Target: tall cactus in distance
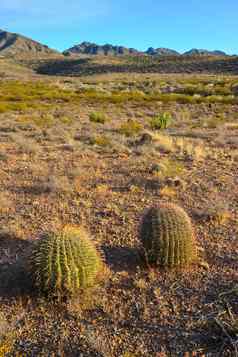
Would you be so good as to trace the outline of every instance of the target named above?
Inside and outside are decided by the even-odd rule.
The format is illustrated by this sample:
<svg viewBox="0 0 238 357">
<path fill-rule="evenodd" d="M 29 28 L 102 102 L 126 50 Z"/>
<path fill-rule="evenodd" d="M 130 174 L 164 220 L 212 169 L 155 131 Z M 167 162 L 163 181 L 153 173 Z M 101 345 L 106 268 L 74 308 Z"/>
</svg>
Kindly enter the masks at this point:
<svg viewBox="0 0 238 357">
<path fill-rule="evenodd" d="M 50 295 L 71 295 L 75 294 L 80 290 L 94 285 L 97 276 L 103 265 L 102 260 L 92 241 L 90 240 L 86 231 L 82 228 L 66 227 L 61 233 L 50 233 L 38 241 L 37 241 L 32 253 L 30 260 L 30 268 L 35 285 L 42 291 Z"/>
<path fill-rule="evenodd" d="M 146 212 L 142 220 L 140 232 L 140 237 L 143 246 L 145 259 L 149 265 L 152 265 L 168 267 L 174 267 L 185 266 L 191 263 L 196 258 L 196 253 L 193 230 L 191 222 L 185 211 L 179 206 L 172 204 L 161 203 L 158 206 L 152 207 Z"/>
</svg>

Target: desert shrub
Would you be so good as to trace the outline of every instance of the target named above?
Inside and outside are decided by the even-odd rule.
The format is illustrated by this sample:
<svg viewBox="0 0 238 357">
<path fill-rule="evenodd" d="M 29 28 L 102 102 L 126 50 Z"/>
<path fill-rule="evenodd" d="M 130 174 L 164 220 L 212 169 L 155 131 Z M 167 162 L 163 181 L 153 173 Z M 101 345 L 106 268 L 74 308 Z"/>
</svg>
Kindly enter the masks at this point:
<svg viewBox="0 0 238 357">
<path fill-rule="evenodd" d="M 143 127 L 142 126 L 138 121 L 132 120 L 131 119 L 124 123 L 123 123 L 119 129 L 119 132 L 124 135 L 128 137 L 134 136 L 138 134 L 142 131 Z"/>
<path fill-rule="evenodd" d="M 208 103 L 215 103 L 232 104 L 236 104 L 238 101 L 238 99 L 232 95 L 212 95 L 205 98 Z"/>
<path fill-rule="evenodd" d="M 63 117 L 59 117 L 61 118 L 59 119 L 61 123 L 67 125 L 71 125 L 73 122 L 74 121 L 73 118 L 66 116 L 61 116 Z"/>
<path fill-rule="evenodd" d="M 140 233 L 140 237 L 142 244 L 145 258 L 148 264 L 158 266 L 171 267 L 185 266 L 194 261 L 196 254 L 192 224 L 186 212 L 180 207 L 173 204 L 168 204 L 162 203 L 157 206 L 152 207 L 146 212 L 142 220 Z"/>
<path fill-rule="evenodd" d="M 202 215 L 201 215 L 204 220 L 206 220 L 214 224 L 215 225 L 221 225 L 225 224 L 229 221 L 231 217 L 231 213 L 228 208 L 226 204 L 223 202 L 219 202 L 214 201 L 212 206 L 208 207 L 204 211 Z"/>
<path fill-rule="evenodd" d="M 168 158 L 164 158 L 162 159 L 161 159 L 158 165 L 159 169 L 156 175 L 159 179 L 172 178 L 174 178 L 181 175 L 184 169 L 184 168 L 183 164 L 179 161 L 174 159 Z"/>
<path fill-rule="evenodd" d="M 97 136 L 90 138 L 90 144 L 95 145 L 101 146 L 103 147 L 110 146 L 111 144 L 111 140 L 107 137 L 103 135 L 98 135 L 100 136 Z"/>
<path fill-rule="evenodd" d="M 13 102 L 15 103 L 10 103 L 8 104 L 9 110 L 14 111 L 25 111 L 31 107 L 29 103 L 21 102 Z"/>
<path fill-rule="evenodd" d="M 29 138 L 27 138 L 27 139 L 19 135 L 15 134 L 16 135 L 12 135 L 12 138 L 16 144 L 18 153 L 32 155 L 37 155 L 41 150 L 40 151 L 40 146 L 33 140 Z"/>
<path fill-rule="evenodd" d="M 216 95 L 227 96 L 231 94 L 231 92 L 229 88 L 220 86 L 217 86 L 215 89 L 215 93 Z"/>
<path fill-rule="evenodd" d="M 4 113 L 8 111 L 9 110 L 8 107 L 7 103 L 3 102 L 4 103 L 0 103 L 0 113 Z"/>
<path fill-rule="evenodd" d="M 48 113 L 43 113 L 40 115 L 31 115 L 33 116 L 27 115 L 19 116 L 18 119 L 19 122 L 24 124 L 28 124 L 31 123 L 38 127 L 38 128 L 45 129 L 51 128 L 54 124 L 55 124 L 56 120 L 52 114 Z"/>
<path fill-rule="evenodd" d="M 29 104 L 21 102 L 1 102 L 0 105 L 0 113 L 4 113 L 8 111 L 26 111 L 30 106 Z"/>
<path fill-rule="evenodd" d="M 49 128 L 53 126 L 55 120 L 53 115 L 49 114 L 43 114 L 45 115 L 37 116 L 33 117 L 33 120 L 32 120 L 37 127 L 44 129 Z"/>
<path fill-rule="evenodd" d="M 187 104 L 191 103 L 191 104 L 202 101 L 201 100 L 201 98 L 197 98 L 193 96 L 191 96 L 184 94 L 171 93 L 169 94 L 161 94 L 160 97 L 159 95 L 157 100 L 159 100 L 165 103 L 173 102 L 177 102 L 183 104 Z"/>
<path fill-rule="evenodd" d="M 155 130 L 166 129 L 170 124 L 172 120 L 172 117 L 170 113 L 165 112 L 161 114 L 158 114 L 154 117 L 151 119 L 150 124 L 151 129 Z"/>
<path fill-rule="evenodd" d="M 30 262 L 30 273 L 37 288 L 48 295 L 55 295 L 60 296 L 75 295 L 79 290 L 91 287 L 96 283 L 96 279 L 103 265 L 102 260 L 97 250 L 84 229 L 71 227 L 65 227 L 62 232 L 56 233 L 50 233 L 46 235 L 41 239 L 37 241 L 31 253 Z"/>
<path fill-rule="evenodd" d="M 73 188 L 67 176 L 56 176 L 50 175 L 46 177 L 41 177 L 38 181 L 33 187 L 34 191 L 38 193 L 52 193 L 62 195 L 71 194 L 73 190 Z"/>
<path fill-rule="evenodd" d="M 159 132 L 155 132 L 154 134 L 153 132 L 153 139 L 155 142 L 155 146 L 158 151 L 167 152 L 165 153 L 174 152 L 175 150 L 174 141 L 172 137 L 168 135 L 165 135 Z"/>
<path fill-rule="evenodd" d="M 132 90 L 134 91 L 130 91 L 129 94 L 129 98 L 132 100 L 139 101 L 143 101 L 145 99 L 146 95 L 143 91 L 139 90 Z"/>
<path fill-rule="evenodd" d="M 204 126 L 211 129 L 215 128 L 222 124 L 226 121 L 226 118 L 225 117 L 221 115 L 217 115 L 217 116 L 209 118 L 205 121 Z"/>
<path fill-rule="evenodd" d="M 56 101 L 65 102 L 73 101 L 78 96 L 72 91 L 63 89 L 41 82 L 31 82 L 9 81 L 5 81 L 0 83 L 0 112 L 11 111 L 25 111 L 30 108 L 37 109 L 43 109 L 49 105 L 55 104 Z"/>
<path fill-rule="evenodd" d="M 89 116 L 89 120 L 94 123 L 98 123 L 103 124 L 107 121 L 107 118 L 105 114 L 104 113 L 93 111 L 95 112 L 91 112 Z"/>
</svg>

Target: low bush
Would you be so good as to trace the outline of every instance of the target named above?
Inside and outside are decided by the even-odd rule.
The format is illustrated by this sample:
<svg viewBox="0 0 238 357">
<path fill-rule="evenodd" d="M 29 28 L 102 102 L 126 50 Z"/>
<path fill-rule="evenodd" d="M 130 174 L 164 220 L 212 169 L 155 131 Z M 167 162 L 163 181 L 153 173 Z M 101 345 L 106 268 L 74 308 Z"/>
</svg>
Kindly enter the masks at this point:
<svg viewBox="0 0 238 357">
<path fill-rule="evenodd" d="M 97 136 L 90 138 L 90 144 L 93 145 L 97 145 L 103 147 L 110 146 L 111 144 L 111 142 L 109 138 L 103 135 L 99 135 L 101 136 Z"/>
<path fill-rule="evenodd" d="M 166 129 L 170 124 L 172 120 L 172 117 L 170 113 L 164 112 L 166 113 L 159 114 L 152 118 L 150 122 L 151 129 L 153 130 L 157 130 Z"/>
<path fill-rule="evenodd" d="M 89 116 L 89 120 L 94 123 L 98 123 L 103 124 L 107 121 L 107 118 L 105 114 L 100 112 L 91 112 Z"/>
<path fill-rule="evenodd" d="M 120 133 L 128 137 L 134 136 L 138 134 L 142 131 L 143 127 L 142 126 L 139 122 L 130 119 L 125 123 L 123 123 L 119 129 L 119 133 Z"/>
</svg>

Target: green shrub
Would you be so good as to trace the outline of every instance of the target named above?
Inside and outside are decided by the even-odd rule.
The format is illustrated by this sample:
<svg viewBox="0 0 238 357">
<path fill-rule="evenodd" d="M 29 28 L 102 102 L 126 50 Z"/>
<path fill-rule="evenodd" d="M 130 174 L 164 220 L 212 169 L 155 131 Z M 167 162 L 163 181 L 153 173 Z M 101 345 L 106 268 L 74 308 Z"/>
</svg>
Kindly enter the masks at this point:
<svg viewBox="0 0 238 357">
<path fill-rule="evenodd" d="M 194 243 L 194 237 L 191 222 L 184 210 L 176 205 L 162 203 L 157 206 L 150 208 L 143 217 L 140 234 L 140 238 L 142 242 L 144 252 L 144 256 L 148 264 L 151 265 L 169 267 L 185 266 L 192 262 L 196 256 L 196 251 Z"/>
<path fill-rule="evenodd" d="M 166 113 L 159 114 L 152 118 L 150 122 L 151 129 L 155 130 L 166 129 L 170 124 L 172 120 L 172 117 L 170 113 L 164 112 Z"/>
<path fill-rule="evenodd" d="M 48 295 L 64 296 L 68 295 L 72 295 L 76 293 L 80 290 L 94 285 L 99 272 L 102 267 L 102 260 L 94 245 L 89 238 L 85 230 L 72 227 L 68 227 L 58 234 L 54 233 L 48 234 L 37 242 L 32 252 L 30 260 L 30 270 L 35 284 L 38 289 Z"/>
<path fill-rule="evenodd" d="M 104 113 L 96 112 L 92 112 L 91 114 L 90 112 L 89 118 L 91 122 L 103 124 L 107 121 L 106 115 Z"/>
</svg>

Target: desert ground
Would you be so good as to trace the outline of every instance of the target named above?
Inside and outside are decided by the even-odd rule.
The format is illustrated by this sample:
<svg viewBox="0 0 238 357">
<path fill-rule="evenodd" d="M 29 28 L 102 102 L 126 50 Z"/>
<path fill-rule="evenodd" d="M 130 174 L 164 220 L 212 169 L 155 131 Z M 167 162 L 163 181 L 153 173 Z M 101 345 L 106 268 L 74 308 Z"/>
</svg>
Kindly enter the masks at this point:
<svg viewBox="0 0 238 357">
<path fill-rule="evenodd" d="M 238 76 L 225 74 L 187 73 L 168 74 L 162 73 L 96 73 L 78 76 L 50 75 L 37 73 L 30 67 L 0 58 L 0 356 L 65 356 L 136 357 L 237 356 L 238 346 L 238 107 Z M 44 232 L 58 230 L 67 225 L 84 225 L 103 254 L 107 268 L 101 283 L 73 299 L 63 301 L 49 300 L 37 292 L 28 277 L 24 263 L 31 246 Z M 199 254 L 199 262 L 178 271 L 147 267 L 141 261 L 138 231 L 145 209 L 159 202 L 172 202 L 184 208 L 193 222 Z M 169 122 L 167 128 L 161 129 L 158 124 L 161 115 L 167 115 Z"/>
</svg>

